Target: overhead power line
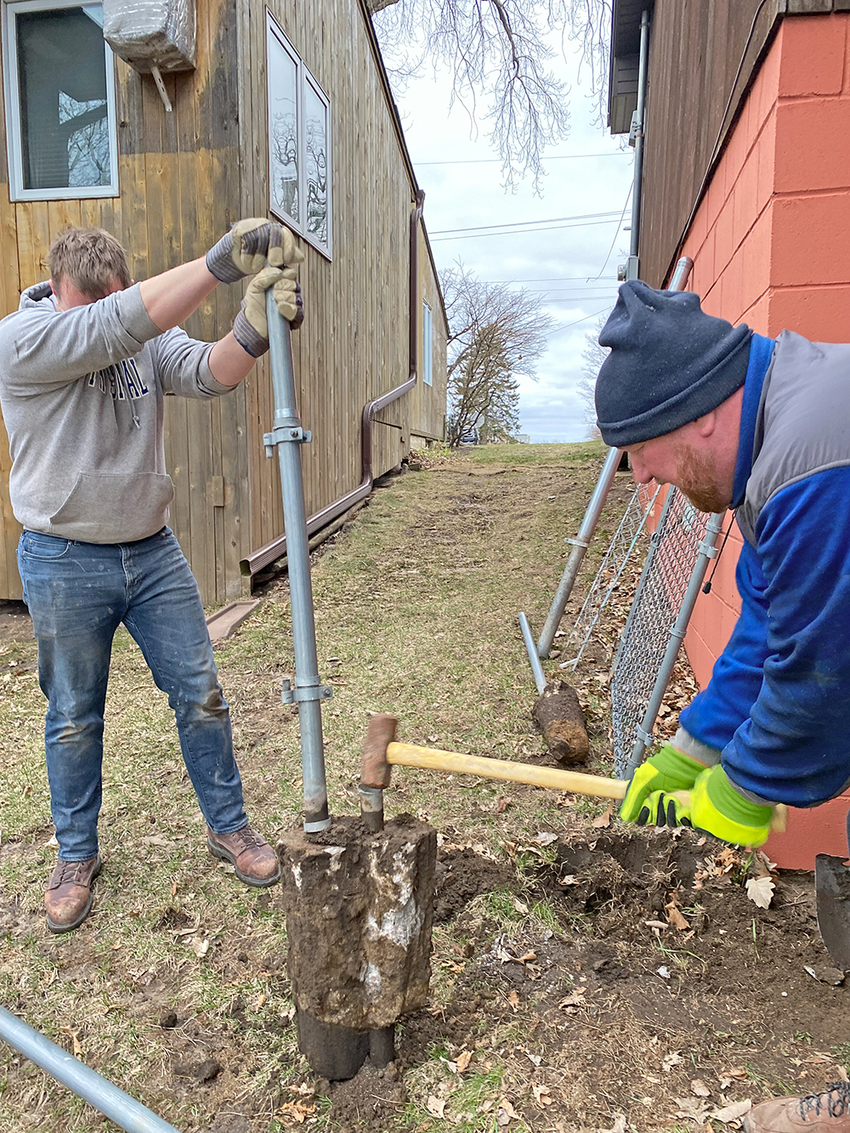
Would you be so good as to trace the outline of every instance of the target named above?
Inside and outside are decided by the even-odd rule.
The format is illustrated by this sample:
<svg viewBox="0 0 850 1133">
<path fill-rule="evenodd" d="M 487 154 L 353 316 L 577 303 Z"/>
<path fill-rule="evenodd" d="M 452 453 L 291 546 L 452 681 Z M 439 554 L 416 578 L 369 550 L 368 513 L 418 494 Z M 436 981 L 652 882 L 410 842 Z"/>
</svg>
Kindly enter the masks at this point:
<svg viewBox="0 0 850 1133">
<path fill-rule="evenodd" d="M 446 230 L 434 230 L 429 234 L 433 236 L 460 233 L 475 232 L 494 229 L 517 228 L 533 225 L 546 225 L 569 221 L 576 221 L 620 216 L 619 210 L 609 211 L 590 214 L 579 214 L 554 218 L 539 218 L 527 221 L 505 222 L 488 225 L 470 226 Z"/>
<path fill-rule="evenodd" d="M 633 156 L 631 149 L 604 153 L 596 153 L 561 155 L 552 155 L 541 159 L 544 164 L 549 161 L 566 160 L 620 156 Z M 502 164 L 500 159 L 457 159 L 453 160 L 427 161 L 414 161 L 415 167 L 495 163 Z"/>
<path fill-rule="evenodd" d="M 550 225 L 539 228 L 520 229 L 492 232 L 471 232 L 467 234 L 439 236 L 430 237 L 432 242 L 437 242 L 451 240 L 464 240 L 497 236 L 524 235 L 540 232 L 547 232 L 566 229 L 582 228 L 597 225 L 612 224 L 617 221 L 617 217 L 610 217 L 605 220 L 593 220 L 574 223 Z"/>
</svg>

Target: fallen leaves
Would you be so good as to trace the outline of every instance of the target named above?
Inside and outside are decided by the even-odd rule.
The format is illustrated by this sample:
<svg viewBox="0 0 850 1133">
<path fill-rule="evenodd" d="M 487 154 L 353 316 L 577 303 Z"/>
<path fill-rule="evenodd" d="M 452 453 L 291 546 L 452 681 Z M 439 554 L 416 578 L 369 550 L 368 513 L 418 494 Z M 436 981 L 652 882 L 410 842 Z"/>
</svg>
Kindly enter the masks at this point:
<svg viewBox="0 0 850 1133">
<path fill-rule="evenodd" d="M 610 827 L 613 813 L 613 805 L 609 805 L 604 812 L 592 821 L 592 826 L 597 829 Z"/>
<path fill-rule="evenodd" d="M 754 878 L 747 878 L 746 883 L 746 890 L 748 898 L 755 903 L 758 908 L 767 909 L 772 901 L 776 886 L 772 878 L 768 874 Z"/>
</svg>

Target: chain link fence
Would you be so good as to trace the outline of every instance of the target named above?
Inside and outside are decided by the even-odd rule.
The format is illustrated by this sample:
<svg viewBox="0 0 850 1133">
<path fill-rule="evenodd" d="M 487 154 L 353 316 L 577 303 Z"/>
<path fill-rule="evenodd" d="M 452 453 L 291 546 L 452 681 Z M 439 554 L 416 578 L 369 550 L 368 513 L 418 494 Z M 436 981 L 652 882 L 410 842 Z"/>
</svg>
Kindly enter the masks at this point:
<svg viewBox="0 0 850 1133">
<path fill-rule="evenodd" d="M 635 764 L 634 752 L 637 742 L 647 747 L 652 740 L 646 729 L 654 726 L 654 716 L 647 722 L 645 718 L 653 697 L 665 659 L 669 657 L 675 629 L 674 646 L 677 650 L 686 626 L 676 628 L 688 592 L 699 588 L 708 560 L 715 555 L 714 543 L 720 518 L 699 511 L 676 489 L 671 487 L 667 492 L 628 617 L 615 654 L 611 684 L 613 747 L 615 774 L 625 778 Z"/>
<path fill-rule="evenodd" d="M 575 670 L 602 614 L 619 584 L 622 574 L 635 553 L 639 554 L 647 538 L 646 521 L 660 491 L 657 486 L 653 491 L 643 484 L 636 486 L 616 531 L 605 553 L 562 652 L 562 656 L 569 657 L 571 650 L 575 648 L 575 656 L 561 663 L 560 668 Z"/>
</svg>

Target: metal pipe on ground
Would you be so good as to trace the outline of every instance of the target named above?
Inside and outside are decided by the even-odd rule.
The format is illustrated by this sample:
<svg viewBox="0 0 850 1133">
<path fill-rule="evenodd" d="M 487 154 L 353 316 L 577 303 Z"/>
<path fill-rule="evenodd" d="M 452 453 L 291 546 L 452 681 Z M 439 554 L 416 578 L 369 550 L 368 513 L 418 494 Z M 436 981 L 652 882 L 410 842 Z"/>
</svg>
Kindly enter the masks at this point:
<svg viewBox="0 0 850 1133">
<path fill-rule="evenodd" d="M 176 1128 L 162 1119 L 135 1099 L 4 1008 L 0 1007 L 0 1037 L 20 1053 L 29 1059 L 128 1133 L 180 1133 Z"/>
</svg>

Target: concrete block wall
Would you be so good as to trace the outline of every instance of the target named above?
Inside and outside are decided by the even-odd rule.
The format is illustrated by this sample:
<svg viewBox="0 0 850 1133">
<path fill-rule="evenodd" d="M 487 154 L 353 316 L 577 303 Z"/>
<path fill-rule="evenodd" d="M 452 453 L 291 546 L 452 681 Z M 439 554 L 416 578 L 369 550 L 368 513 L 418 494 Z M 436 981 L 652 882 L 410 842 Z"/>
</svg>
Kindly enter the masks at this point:
<svg viewBox="0 0 850 1133">
<path fill-rule="evenodd" d="M 775 338 L 786 327 L 816 341 L 850 342 L 850 13 L 786 17 L 759 70 L 711 182 L 692 223 L 683 250 L 696 264 L 689 286 L 702 296 L 704 310 L 735 323 L 746 322 L 758 333 Z M 701 687 L 708 682 L 713 664 L 731 634 L 740 606 L 733 573 L 742 538 L 734 526 L 714 576 L 711 595 L 700 597 L 684 644 Z M 850 795 L 809 811 L 793 811 L 786 835 L 772 838 L 767 849 L 787 868 L 812 868 L 814 852 L 845 853 L 844 822 Z"/>
</svg>

